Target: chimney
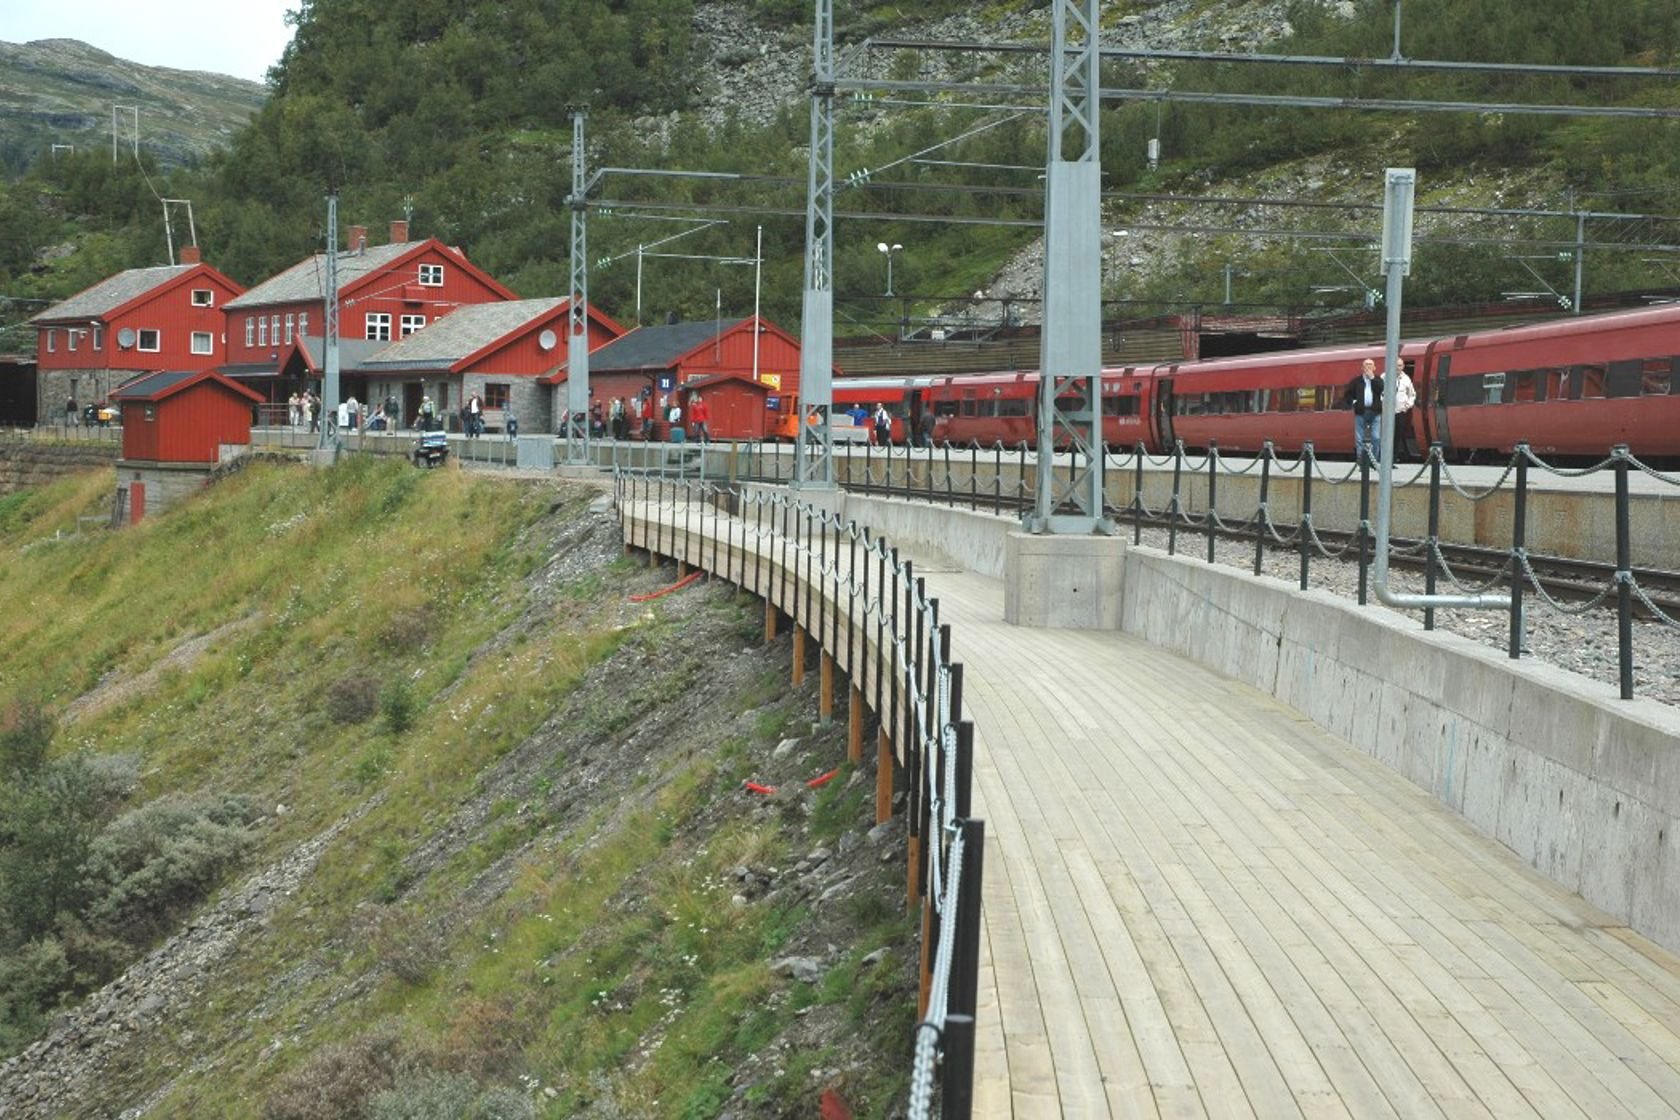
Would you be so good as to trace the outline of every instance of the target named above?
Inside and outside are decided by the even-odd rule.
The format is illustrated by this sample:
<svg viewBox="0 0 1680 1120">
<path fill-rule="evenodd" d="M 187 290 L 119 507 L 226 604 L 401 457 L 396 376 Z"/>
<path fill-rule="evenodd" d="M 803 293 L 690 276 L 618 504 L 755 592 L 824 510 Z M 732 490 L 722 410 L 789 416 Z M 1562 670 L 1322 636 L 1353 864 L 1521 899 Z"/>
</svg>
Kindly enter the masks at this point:
<svg viewBox="0 0 1680 1120">
<path fill-rule="evenodd" d="M 408 220 L 397 219 L 390 222 L 390 229 L 389 244 L 404 244 L 408 242 L 409 235 Z"/>
<path fill-rule="evenodd" d="M 179 263 L 183 265 L 195 265 L 201 263 L 201 253 L 199 247 L 195 245 L 182 245 L 179 255 Z"/>
<path fill-rule="evenodd" d="M 363 253 L 367 247 L 368 231 L 366 225 L 351 225 L 348 229 L 348 248 L 351 253 L 359 255 Z"/>
</svg>

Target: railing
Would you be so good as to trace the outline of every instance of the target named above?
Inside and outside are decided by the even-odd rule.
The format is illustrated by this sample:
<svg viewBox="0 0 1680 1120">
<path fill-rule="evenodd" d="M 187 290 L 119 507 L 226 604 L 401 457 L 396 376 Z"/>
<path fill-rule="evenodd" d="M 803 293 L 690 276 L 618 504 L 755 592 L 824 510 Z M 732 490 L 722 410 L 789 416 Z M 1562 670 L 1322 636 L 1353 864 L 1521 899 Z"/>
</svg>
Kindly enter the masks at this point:
<svg viewBox="0 0 1680 1120">
<path fill-rule="evenodd" d="M 984 824 L 972 814 L 973 725 L 962 718 L 962 666 L 951 659 L 951 633 L 912 562 L 867 529 L 796 497 L 764 489 L 620 468 L 614 471 L 614 496 L 630 544 L 712 571 L 790 614 L 843 667 L 860 701 L 871 708 L 880 729 L 877 818 L 891 816 L 891 739 L 897 740 L 911 795 L 907 812 L 911 893 L 919 901 L 925 945 L 921 1013 L 914 1038 L 909 1116 L 930 1117 L 937 1094 L 941 1117 L 967 1117 L 971 1110 Z"/>
</svg>

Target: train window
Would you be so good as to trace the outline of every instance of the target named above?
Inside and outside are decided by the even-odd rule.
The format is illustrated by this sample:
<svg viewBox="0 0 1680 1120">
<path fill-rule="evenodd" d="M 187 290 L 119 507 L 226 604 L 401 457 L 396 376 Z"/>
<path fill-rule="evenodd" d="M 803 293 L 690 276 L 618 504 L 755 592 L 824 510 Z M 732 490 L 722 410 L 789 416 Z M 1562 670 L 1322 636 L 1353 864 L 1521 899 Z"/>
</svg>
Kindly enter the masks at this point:
<svg viewBox="0 0 1680 1120">
<path fill-rule="evenodd" d="M 1105 416 L 1133 416 L 1138 415 L 1139 399 L 1136 395 L 1106 396 L 1103 402 L 1103 410 Z"/>
<path fill-rule="evenodd" d="M 1546 371 L 1532 370 L 1516 371 L 1510 375 L 1505 400 L 1520 403 L 1529 403 L 1546 400 Z"/>
<path fill-rule="evenodd" d="M 1505 389 L 1507 378 L 1504 372 L 1483 374 L 1481 381 L 1481 395 L 1479 403 L 1490 404 L 1501 403 L 1504 398 Z"/>
<path fill-rule="evenodd" d="M 1610 362 L 1608 367 L 1607 386 L 1607 395 L 1611 397 L 1635 397 L 1641 395 L 1643 379 L 1644 363 L 1637 359 Z"/>
<path fill-rule="evenodd" d="M 971 397 L 967 397 L 961 402 L 960 411 L 960 415 L 966 417 L 972 417 L 977 415 L 976 408 L 976 401 Z"/>
<path fill-rule="evenodd" d="M 958 403 L 954 400 L 947 398 L 942 398 L 934 401 L 934 409 L 936 417 L 951 417 L 958 415 Z"/>
<path fill-rule="evenodd" d="M 1319 386 L 1313 391 L 1313 399 L 1312 408 L 1317 411 L 1326 411 L 1334 408 L 1340 392 L 1340 386 Z"/>
<path fill-rule="evenodd" d="M 1665 395 L 1675 392 L 1675 386 L 1680 383 L 1673 376 L 1674 366 L 1680 359 L 1668 357 L 1645 359 L 1643 363 L 1643 381 L 1642 390 L 1644 395 Z"/>
<path fill-rule="evenodd" d="M 1584 365 L 1571 368 L 1572 389 L 1579 384 L 1579 391 L 1574 395 L 1576 399 L 1598 399 L 1606 396 L 1606 374 L 1605 367 L 1601 365 Z"/>
<path fill-rule="evenodd" d="M 1005 417 L 1024 417 L 1029 415 L 1029 401 L 1025 398 L 1009 398 L 997 401 L 997 415 Z"/>
</svg>

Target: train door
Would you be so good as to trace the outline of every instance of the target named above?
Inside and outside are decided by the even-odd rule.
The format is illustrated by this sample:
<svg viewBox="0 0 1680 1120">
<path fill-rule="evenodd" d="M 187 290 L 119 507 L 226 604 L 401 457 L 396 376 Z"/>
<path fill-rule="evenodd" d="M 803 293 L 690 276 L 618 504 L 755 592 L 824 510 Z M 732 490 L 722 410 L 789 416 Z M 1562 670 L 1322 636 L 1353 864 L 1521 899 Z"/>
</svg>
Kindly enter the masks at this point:
<svg viewBox="0 0 1680 1120">
<path fill-rule="evenodd" d="M 908 410 L 908 419 L 907 442 L 914 445 L 920 442 L 920 436 L 923 430 L 922 420 L 924 408 L 923 394 L 913 385 L 907 384 L 904 392 L 905 400 Z"/>
<path fill-rule="evenodd" d="M 1174 396 L 1172 378 L 1157 378 L 1154 388 L 1154 427 L 1157 438 L 1157 448 L 1163 453 L 1171 451 L 1175 443 L 1173 424 Z"/>
<path fill-rule="evenodd" d="M 1436 360 L 1429 382 L 1429 415 L 1433 430 L 1425 433 L 1426 437 L 1442 444 L 1443 448 L 1450 449 L 1452 445 L 1448 416 L 1448 385 L 1450 377 L 1451 354 L 1441 354 Z"/>
</svg>

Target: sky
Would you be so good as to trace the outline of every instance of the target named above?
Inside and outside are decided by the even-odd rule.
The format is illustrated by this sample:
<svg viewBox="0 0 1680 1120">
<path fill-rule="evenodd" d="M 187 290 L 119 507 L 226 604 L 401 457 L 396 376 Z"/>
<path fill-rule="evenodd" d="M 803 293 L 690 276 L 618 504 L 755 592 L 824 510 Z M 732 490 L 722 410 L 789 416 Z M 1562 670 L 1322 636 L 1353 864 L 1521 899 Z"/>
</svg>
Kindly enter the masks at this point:
<svg viewBox="0 0 1680 1120">
<path fill-rule="evenodd" d="M 0 0 L 0 40 L 17 43 L 47 38 L 76 38 L 117 56 L 147 65 L 216 72 L 262 82 L 268 67 L 278 61 L 292 30 L 283 22 L 286 11 L 301 8 L 300 0 Z"/>
</svg>

